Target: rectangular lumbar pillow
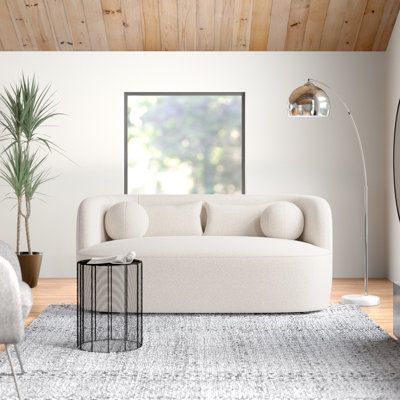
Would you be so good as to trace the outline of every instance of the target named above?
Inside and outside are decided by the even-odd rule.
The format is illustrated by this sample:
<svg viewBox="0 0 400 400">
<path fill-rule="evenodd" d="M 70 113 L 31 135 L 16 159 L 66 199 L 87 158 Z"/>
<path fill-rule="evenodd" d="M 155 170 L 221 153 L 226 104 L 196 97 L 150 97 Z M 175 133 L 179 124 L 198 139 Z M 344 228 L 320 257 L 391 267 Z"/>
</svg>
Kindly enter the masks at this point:
<svg viewBox="0 0 400 400">
<path fill-rule="evenodd" d="M 217 203 L 206 202 L 205 206 L 207 215 L 207 221 L 204 234 L 212 236 L 263 236 L 260 224 L 260 217 L 267 205 L 268 204 L 243 205 L 215 204 Z"/>
<path fill-rule="evenodd" d="M 200 217 L 202 206 L 202 202 L 193 202 L 176 205 L 143 205 L 149 217 L 149 226 L 144 236 L 198 236 L 203 234 Z"/>
</svg>

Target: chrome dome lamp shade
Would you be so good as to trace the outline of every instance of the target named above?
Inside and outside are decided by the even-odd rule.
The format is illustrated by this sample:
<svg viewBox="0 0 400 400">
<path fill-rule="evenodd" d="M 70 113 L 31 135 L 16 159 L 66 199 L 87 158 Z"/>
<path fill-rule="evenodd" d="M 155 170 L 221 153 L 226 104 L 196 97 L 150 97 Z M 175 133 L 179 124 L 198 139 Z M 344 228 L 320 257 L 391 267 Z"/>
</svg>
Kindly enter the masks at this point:
<svg viewBox="0 0 400 400">
<path fill-rule="evenodd" d="M 289 116 L 294 117 L 328 117 L 330 110 L 330 102 L 328 96 L 324 90 L 310 82 L 307 83 L 295 89 L 289 97 Z"/>
<path fill-rule="evenodd" d="M 328 117 L 330 110 L 330 103 L 329 98 L 325 91 L 318 86 L 322 86 L 335 95 L 343 105 L 353 125 L 360 152 L 363 170 L 364 190 L 364 293 L 343 295 L 341 299 L 341 303 L 346 304 L 356 304 L 360 306 L 374 306 L 380 304 L 380 298 L 374 295 L 370 295 L 368 289 L 369 266 L 368 259 L 368 186 L 366 164 L 362 143 L 358 128 L 350 109 L 342 98 L 330 87 L 324 83 L 313 79 L 308 79 L 307 83 L 295 89 L 289 97 L 289 117 Z"/>
</svg>

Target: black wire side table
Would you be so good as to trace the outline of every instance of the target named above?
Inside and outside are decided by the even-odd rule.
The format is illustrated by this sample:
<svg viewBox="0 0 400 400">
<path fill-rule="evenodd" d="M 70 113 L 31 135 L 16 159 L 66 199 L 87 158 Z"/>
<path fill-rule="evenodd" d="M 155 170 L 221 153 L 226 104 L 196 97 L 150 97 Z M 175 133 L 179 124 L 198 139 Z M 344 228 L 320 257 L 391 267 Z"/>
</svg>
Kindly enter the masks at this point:
<svg viewBox="0 0 400 400">
<path fill-rule="evenodd" d="M 89 260 L 77 261 L 77 347 L 82 350 L 94 352 L 118 352 L 134 350 L 142 347 L 143 337 L 142 317 L 143 313 L 143 265 L 141 260 L 135 260 L 128 264 L 115 264 L 111 263 L 99 264 L 88 264 Z"/>
</svg>

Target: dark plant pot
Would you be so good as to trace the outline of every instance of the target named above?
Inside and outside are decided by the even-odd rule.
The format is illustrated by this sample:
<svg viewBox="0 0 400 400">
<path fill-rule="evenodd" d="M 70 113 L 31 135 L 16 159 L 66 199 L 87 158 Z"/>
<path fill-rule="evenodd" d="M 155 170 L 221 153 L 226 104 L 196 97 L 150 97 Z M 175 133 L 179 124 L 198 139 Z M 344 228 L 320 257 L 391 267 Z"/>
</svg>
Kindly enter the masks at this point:
<svg viewBox="0 0 400 400">
<path fill-rule="evenodd" d="M 20 263 L 22 276 L 22 280 L 28 284 L 32 288 L 37 287 L 38 279 L 40 271 L 42 259 L 42 253 L 38 252 L 33 252 L 33 254 L 29 254 L 28 252 L 21 252 L 17 255 Z"/>
</svg>

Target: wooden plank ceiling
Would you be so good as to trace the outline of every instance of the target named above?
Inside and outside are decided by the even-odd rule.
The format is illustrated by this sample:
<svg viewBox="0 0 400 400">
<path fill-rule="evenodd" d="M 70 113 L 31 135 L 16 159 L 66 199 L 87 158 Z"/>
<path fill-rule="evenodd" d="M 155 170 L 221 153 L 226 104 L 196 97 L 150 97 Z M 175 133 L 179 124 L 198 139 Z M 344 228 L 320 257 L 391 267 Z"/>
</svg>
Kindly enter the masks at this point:
<svg viewBox="0 0 400 400">
<path fill-rule="evenodd" d="M 63 50 L 121 50 L 165 50 L 169 51 L 182 50 L 263 51 L 267 50 L 284 51 L 314 50 L 329 51 L 380 51 L 386 48 L 400 8 L 400 0 L 0 0 L 0 50 L 42 50 L 46 51 Z"/>
</svg>

